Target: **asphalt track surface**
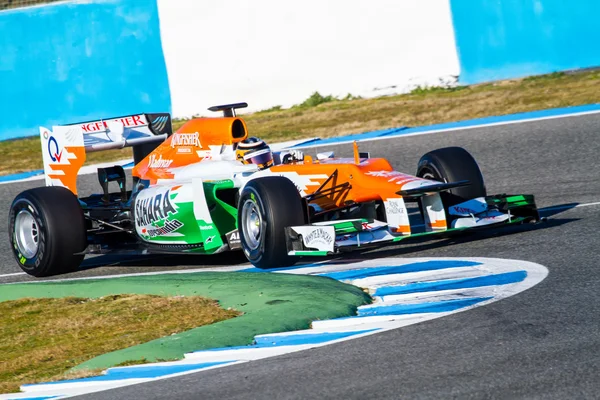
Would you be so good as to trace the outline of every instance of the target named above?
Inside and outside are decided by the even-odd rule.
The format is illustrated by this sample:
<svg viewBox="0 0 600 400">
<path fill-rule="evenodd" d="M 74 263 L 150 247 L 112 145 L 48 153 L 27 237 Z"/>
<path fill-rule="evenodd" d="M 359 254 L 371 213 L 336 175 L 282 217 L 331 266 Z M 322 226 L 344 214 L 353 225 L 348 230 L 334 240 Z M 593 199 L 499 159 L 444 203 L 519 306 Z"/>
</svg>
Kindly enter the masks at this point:
<svg viewBox="0 0 600 400">
<path fill-rule="evenodd" d="M 483 172 L 489 193 L 533 193 L 548 219 L 546 223 L 516 227 L 506 230 L 391 248 L 350 256 L 359 259 L 378 257 L 492 257 L 531 261 L 546 266 L 551 273 L 538 285 L 520 294 L 487 306 L 372 336 L 278 357 L 87 395 L 90 399 L 186 399 L 209 398 L 235 399 L 306 398 L 556 398 L 597 398 L 600 391 L 600 277 L 598 257 L 600 246 L 600 205 L 588 204 L 600 201 L 599 114 L 584 116 L 398 138 L 363 143 L 360 150 L 388 158 L 399 171 L 414 172 L 419 157 L 427 151 L 446 146 L 463 146 L 475 156 Z M 216 258 L 198 257 L 149 258 L 126 265 L 105 265 L 116 262 L 115 258 L 99 257 L 87 262 L 85 270 L 64 276 L 69 277 L 127 273 L 243 263 L 242 256 L 228 254 Z M 9 251 L 6 229 L 6 216 L 10 201 L 21 190 L 42 184 L 38 181 L 0 186 L 0 275 L 21 272 Z M 82 191 L 98 190 L 95 176 L 81 178 Z M 0 282 L 28 281 L 32 278 L 18 274 L 0 278 Z M 331 146 L 341 156 L 351 156 L 351 145 Z"/>
</svg>

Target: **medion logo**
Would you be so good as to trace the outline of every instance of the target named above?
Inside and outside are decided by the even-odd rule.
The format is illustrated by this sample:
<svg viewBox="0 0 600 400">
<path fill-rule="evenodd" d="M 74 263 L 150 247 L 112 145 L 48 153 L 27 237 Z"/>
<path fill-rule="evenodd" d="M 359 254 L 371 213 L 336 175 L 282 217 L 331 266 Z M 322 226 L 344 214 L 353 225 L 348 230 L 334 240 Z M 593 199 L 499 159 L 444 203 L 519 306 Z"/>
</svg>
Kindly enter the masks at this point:
<svg viewBox="0 0 600 400">
<path fill-rule="evenodd" d="M 193 133 L 178 133 L 174 135 L 171 140 L 171 147 L 174 148 L 178 146 L 191 146 L 202 147 L 199 138 L 199 132 Z"/>
<path fill-rule="evenodd" d="M 137 199 L 135 206 L 136 225 L 141 226 L 149 225 L 156 221 L 161 220 L 167 217 L 169 212 L 176 215 L 177 211 L 173 206 L 170 200 L 170 189 L 166 193 L 162 194 L 160 193 L 152 197 L 141 199 Z"/>
</svg>

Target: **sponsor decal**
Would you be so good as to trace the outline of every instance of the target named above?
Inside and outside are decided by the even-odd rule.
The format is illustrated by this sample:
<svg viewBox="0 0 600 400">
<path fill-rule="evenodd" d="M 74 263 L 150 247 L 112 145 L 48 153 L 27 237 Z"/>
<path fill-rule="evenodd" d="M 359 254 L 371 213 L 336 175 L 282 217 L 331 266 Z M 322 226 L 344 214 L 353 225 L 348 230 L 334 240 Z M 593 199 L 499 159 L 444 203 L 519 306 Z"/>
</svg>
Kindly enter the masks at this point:
<svg viewBox="0 0 600 400">
<path fill-rule="evenodd" d="M 205 240 L 205 244 L 213 243 L 211 242 L 214 240 L 215 236 L 213 235 L 214 236 L 210 236 Z"/>
<path fill-rule="evenodd" d="M 150 237 L 154 237 L 164 235 L 171 233 L 185 225 L 178 220 L 172 220 L 170 221 L 166 221 L 163 227 L 147 229 L 143 229 L 142 232 Z"/>
<path fill-rule="evenodd" d="M 234 230 L 226 234 L 226 238 L 228 243 L 231 250 L 241 249 L 241 242 L 239 232 L 238 230 Z"/>
<path fill-rule="evenodd" d="M 475 214 L 478 213 L 474 210 L 467 208 L 458 206 L 454 206 L 452 207 L 451 207 L 454 212 L 462 214 Z"/>
<path fill-rule="evenodd" d="M 50 136 L 49 140 L 48 141 L 48 152 L 52 161 L 55 162 L 60 162 L 61 160 L 62 154 L 62 150 L 58 144 L 57 140 L 53 137 L 55 136 Z"/>
<path fill-rule="evenodd" d="M 142 126 L 148 125 L 142 115 L 134 115 L 136 116 L 131 116 L 109 120 L 112 122 L 119 122 L 126 128 Z M 106 121 L 100 120 L 102 121 L 98 121 L 81 124 L 79 125 L 84 133 L 90 133 L 101 132 L 105 131 L 109 127 Z"/>
<path fill-rule="evenodd" d="M 178 133 L 174 134 L 171 140 L 171 147 L 173 148 L 181 146 L 189 146 L 202 147 L 199 138 L 199 132 L 193 133 Z"/>
<path fill-rule="evenodd" d="M 211 230 L 215 228 L 211 225 L 200 225 L 199 228 L 201 231 L 204 230 Z"/>
<path fill-rule="evenodd" d="M 145 226 L 166 218 L 170 214 L 176 214 L 177 212 L 170 200 L 170 190 L 168 190 L 164 193 L 160 193 L 148 198 L 136 199 L 135 209 L 136 225 L 141 226 Z"/>
<path fill-rule="evenodd" d="M 385 202 L 385 206 L 386 214 L 403 214 L 405 210 L 398 202 L 393 201 L 389 201 L 389 198 L 387 202 Z"/>
<path fill-rule="evenodd" d="M 162 154 L 157 158 L 155 154 L 151 154 L 149 158 L 149 168 L 168 168 L 174 160 L 162 159 Z"/>
<path fill-rule="evenodd" d="M 166 116 L 160 116 L 158 117 L 154 120 L 152 122 L 153 127 L 158 131 L 162 131 L 165 127 L 168 121 L 168 116 L 164 115 Z"/>
<path fill-rule="evenodd" d="M 311 247 L 330 246 L 333 244 L 334 240 L 333 236 L 326 231 L 322 228 L 317 228 L 304 237 L 304 242 L 307 247 Z"/>
</svg>

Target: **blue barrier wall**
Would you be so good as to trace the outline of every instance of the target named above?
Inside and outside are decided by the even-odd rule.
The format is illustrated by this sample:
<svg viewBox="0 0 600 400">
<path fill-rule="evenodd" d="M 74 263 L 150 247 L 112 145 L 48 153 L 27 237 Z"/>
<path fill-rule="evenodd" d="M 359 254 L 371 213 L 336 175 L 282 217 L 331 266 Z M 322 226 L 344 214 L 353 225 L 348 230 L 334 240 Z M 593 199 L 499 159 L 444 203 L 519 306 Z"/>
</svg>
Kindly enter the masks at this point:
<svg viewBox="0 0 600 400">
<path fill-rule="evenodd" d="M 548 73 L 563 70 L 600 66 L 600 25 L 597 20 L 600 13 L 600 0 L 450 0 L 456 41 L 460 64 L 460 81 L 465 84 L 470 84 L 488 81 Z"/>
<path fill-rule="evenodd" d="M 170 111 L 171 103 L 166 67 L 162 49 L 156 0 L 100 0 L 82 3 L 65 3 L 0 12 L 0 140 L 37 135 L 39 125 L 47 126 L 143 112 Z"/>
</svg>

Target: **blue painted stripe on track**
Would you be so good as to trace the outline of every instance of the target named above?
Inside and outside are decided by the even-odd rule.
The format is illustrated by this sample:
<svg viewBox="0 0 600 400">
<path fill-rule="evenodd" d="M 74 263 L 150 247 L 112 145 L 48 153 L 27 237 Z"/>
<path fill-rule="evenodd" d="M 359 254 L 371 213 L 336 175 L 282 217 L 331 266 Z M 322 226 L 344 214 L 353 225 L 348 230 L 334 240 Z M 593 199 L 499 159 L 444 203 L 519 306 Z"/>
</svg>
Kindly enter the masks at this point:
<svg viewBox="0 0 600 400">
<path fill-rule="evenodd" d="M 255 340 L 258 345 L 271 345 L 267 347 L 272 347 L 292 345 L 317 344 L 325 343 L 331 341 L 379 330 L 378 328 L 374 329 L 346 332 L 329 332 L 306 334 L 298 334 L 278 335 L 273 335 L 264 337 L 256 336 Z"/>
<path fill-rule="evenodd" d="M 413 127 L 409 128 L 403 127 L 391 129 L 367 132 L 346 136 L 324 139 L 318 139 L 307 143 L 306 142 L 293 147 L 309 147 L 318 145 L 335 144 L 356 140 L 358 141 L 368 139 L 399 136 L 423 132 L 438 131 L 443 131 L 451 129 L 467 128 L 480 126 L 484 127 L 491 124 L 515 122 L 534 119 L 563 116 L 585 112 L 600 111 L 600 104 L 591 104 L 587 105 L 558 108 L 536 111 L 488 117 L 426 126 Z"/>
<path fill-rule="evenodd" d="M 44 172 L 43 170 L 36 170 L 32 171 L 20 173 L 9 175 L 4 176 L 0 176 L 0 182 L 10 182 L 16 180 L 24 179 L 36 176 L 42 175 Z"/>
<path fill-rule="evenodd" d="M 419 262 L 398 266 L 391 266 L 375 267 L 329 273 L 317 274 L 319 276 L 324 276 L 339 280 L 353 280 L 377 276 L 415 272 L 436 270 L 449 268 L 470 267 L 480 265 L 482 264 L 480 262 L 476 262 L 464 260 L 438 260 L 434 261 L 429 261 Z"/>
<path fill-rule="evenodd" d="M 318 344 L 343 338 L 379 330 L 379 328 L 373 328 L 375 329 L 346 332 L 329 332 L 309 334 L 298 334 L 282 335 L 276 335 L 268 337 L 255 336 L 255 344 L 246 346 L 239 346 L 200 350 L 199 350 L 192 353 L 215 352 L 237 350 L 246 350 L 266 348 L 271 348 L 285 346 L 309 344 Z"/>
<path fill-rule="evenodd" d="M 482 297 L 463 299 L 451 300 L 413 304 L 399 304 L 387 306 L 375 307 L 364 309 L 359 309 L 358 317 L 377 316 L 406 315 L 404 314 L 433 313 L 437 313 L 453 311 L 479 303 L 493 298 L 493 296 L 489 297 Z"/>
<path fill-rule="evenodd" d="M 197 370 L 219 365 L 230 363 L 235 361 L 225 361 L 223 362 L 213 362 L 193 364 L 184 364 L 164 366 L 129 367 L 110 368 L 105 375 L 87 378 L 52 382 L 48 382 L 43 384 L 58 384 L 82 382 L 107 381 L 130 379 L 155 378 L 172 374 L 190 371 Z M 37 386 L 35 385 L 22 385 L 25 386 Z"/>
<path fill-rule="evenodd" d="M 470 288 L 487 286 L 504 285 L 523 281 L 527 276 L 527 271 L 516 271 L 506 273 L 469 278 L 447 280 L 443 280 L 431 282 L 420 282 L 404 285 L 380 287 L 376 289 L 374 296 L 381 296 L 423 292 Z"/>
</svg>

